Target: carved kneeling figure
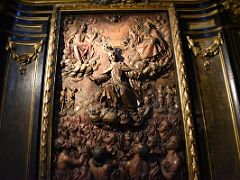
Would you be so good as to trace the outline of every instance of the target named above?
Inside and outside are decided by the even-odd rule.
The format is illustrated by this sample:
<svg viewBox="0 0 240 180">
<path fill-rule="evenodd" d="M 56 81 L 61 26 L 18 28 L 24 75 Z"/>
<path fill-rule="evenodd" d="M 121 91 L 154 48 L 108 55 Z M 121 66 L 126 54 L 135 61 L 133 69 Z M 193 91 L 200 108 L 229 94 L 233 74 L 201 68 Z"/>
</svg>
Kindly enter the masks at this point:
<svg viewBox="0 0 240 180">
<path fill-rule="evenodd" d="M 149 172 L 149 168 L 148 164 L 146 160 L 146 158 L 148 154 L 148 148 L 146 144 L 135 144 L 133 149 L 134 153 L 134 158 L 126 162 L 125 168 L 127 169 L 132 180 L 143 180 L 147 179 Z"/>
<path fill-rule="evenodd" d="M 116 165 L 116 161 L 112 159 L 112 158 L 109 152 L 103 147 L 96 147 L 93 151 L 93 157 L 89 160 L 89 164 L 90 170 L 94 176 L 96 180 L 104 180 L 109 179 L 111 174 L 113 170 Z"/>
<path fill-rule="evenodd" d="M 68 173 L 67 169 L 70 169 L 80 167 L 82 166 L 86 158 L 86 154 L 81 154 L 79 159 L 76 159 L 70 156 L 69 153 L 70 145 L 65 142 L 64 142 L 63 138 L 58 138 L 56 144 L 56 148 L 58 148 L 63 149 L 61 153 L 59 155 L 56 164 L 56 173 L 54 179 L 64 179 L 68 178 Z"/>
<path fill-rule="evenodd" d="M 167 180 L 178 179 L 179 179 L 178 177 L 180 172 L 182 163 L 180 158 L 177 152 L 177 147 L 179 143 L 178 141 L 179 141 L 177 137 L 178 136 L 174 136 L 174 135 L 169 138 L 166 149 L 167 149 L 167 154 L 166 156 L 161 163 L 161 167 L 163 175 Z"/>
</svg>

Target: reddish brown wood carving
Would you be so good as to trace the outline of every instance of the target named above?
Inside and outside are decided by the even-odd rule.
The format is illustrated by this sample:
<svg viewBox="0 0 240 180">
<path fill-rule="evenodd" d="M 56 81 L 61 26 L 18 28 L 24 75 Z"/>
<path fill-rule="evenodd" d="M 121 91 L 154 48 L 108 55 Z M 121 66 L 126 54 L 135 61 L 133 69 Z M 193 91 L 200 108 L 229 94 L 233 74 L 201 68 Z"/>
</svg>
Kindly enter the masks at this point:
<svg viewBox="0 0 240 180">
<path fill-rule="evenodd" d="M 151 13 L 142 13 L 95 14 L 82 14 L 64 17 L 63 24 L 63 54 L 59 60 L 60 64 L 57 78 L 56 109 L 54 124 L 56 124 L 54 157 L 53 161 L 54 179 L 134 179 L 138 180 L 143 179 L 185 179 L 184 156 L 181 117 L 177 91 L 173 53 L 167 11 Z"/>
</svg>

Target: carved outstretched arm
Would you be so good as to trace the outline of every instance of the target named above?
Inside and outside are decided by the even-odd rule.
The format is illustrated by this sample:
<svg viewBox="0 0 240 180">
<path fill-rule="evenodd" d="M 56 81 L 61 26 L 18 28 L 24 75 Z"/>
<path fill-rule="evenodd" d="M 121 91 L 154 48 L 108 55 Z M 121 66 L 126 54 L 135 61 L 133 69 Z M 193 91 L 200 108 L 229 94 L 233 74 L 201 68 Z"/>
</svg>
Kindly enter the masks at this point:
<svg viewBox="0 0 240 180">
<path fill-rule="evenodd" d="M 82 165 L 84 161 L 81 159 L 72 159 L 71 162 L 72 165 L 75 166 L 81 166 Z"/>
</svg>

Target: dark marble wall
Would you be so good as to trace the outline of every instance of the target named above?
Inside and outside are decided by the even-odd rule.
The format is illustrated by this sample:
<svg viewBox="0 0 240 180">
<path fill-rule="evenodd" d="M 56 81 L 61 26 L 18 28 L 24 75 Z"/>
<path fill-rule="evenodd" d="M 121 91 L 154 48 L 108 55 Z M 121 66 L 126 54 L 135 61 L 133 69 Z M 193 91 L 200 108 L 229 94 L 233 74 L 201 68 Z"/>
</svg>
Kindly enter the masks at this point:
<svg viewBox="0 0 240 180">
<path fill-rule="evenodd" d="M 232 14 L 228 12 L 220 13 L 223 7 L 214 1 L 191 4 L 180 4 L 176 5 L 177 11 L 180 19 L 181 29 L 188 75 L 197 142 L 200 167 L 201 179 L 237 179 L 240 177 L 239 150 L 239 134 L 240 114 L 239 116 L 240 78 L 239 43 L 240 37 L 238 21 L 231 20 Z M 52 6 L 48 5 L 26 5 L 12 1 L 2 1 L 0 8 L 0 103 L 0 179 L 36 179 L 38 176 L 39 152 L 39 139 L 43 89 L 43 85 L 48 41 L 49 37 L 49 21 L 52 11 Z M 10 36 L 12 41 L 17 42 L 15 50 L 16 54 L 21 54 L 33 51 L 32 43 L 37 43 L 43 40 L 43 48 L 36 60 L 26 66 L 26 71 L 24 75 L 19 72 L 19 65 L 9 54 L 5 49 L 8 38 Z M 202 57 L 193 55 L 192 50 L 188 48 L 188 42 L 186 36 L 191 37 L 196 42 L 201 44 L 201 48 L 205 50 L 214 43 L 214 40 L 218 35 L 220 31 L 223 41 L 218 53 L 210 58 L 210 70 L 206 71 L 203 64 Z"/>
<path fill-rule="evenodd" d="M 238 80 L 239 68 L 238 51 L 239 43 L 237 40 L 236 22 L 232 21 L 238 17 L 233 17 L 231 13 L 226 11 L 220 13 L 217 11 L 223 7 L 219 4 L 212 4 L 208 2 L 199 5 L 178 5 L 182 30 L 182 35 L 185 42 L 185 56 L 188 68 L 188 72 L 195 119 L 196 131 L 198 142 L 198 149 L 200 158 L 201 174 L 203 179 L 239 179 L 239 120 L 239 89 Z M 205 68 L 205 55 L 212 47 L 214 52 L 209 58 L 209 68 Z M 220 35 L 223 43 L 216 48 L 214 45 Z M 188 42 L 187 37 L 192 39 L 195 47 L 189 48 L 190 42 Z M 199 53 L 194 54 L 194 51 L 199 51 Z M 234 27 L 235 31 L 230 31 Z"/>
<path fill-rule="evenodd" d="M 1 39 L 0 47 L 1 51 L 0 72 L 1 76 L 1 93 L 0 120 L 1 124 L 0 131 L 0 173 L 1 179 L 36 179 L 38 163 L 38 137 L 40 121 L 41 109 L 42 88 L 43 84 L 46 50 L 46 46 L 48 38 L 48 21 L 51 13 L 40 14 L 42 11 L 51 10 L 47 7 L 36 7 L 26 6 L 14 3 L 4 2 L 4 9 L 1 15 L 0 37 Z M 16 43 L 14 51 L 19 55 L 33 51 L 33 43 L 44 42 L 43 48 L 36 60 L 26 65 L 26 70 L 22 75 L 19 70 L 20 64 L 11 57 L 9 51 L 5 50 L 8 38 L 11 38 L 12 41 Z M 32 12 L 37 10 L 39 12 Z"/>
</svg>

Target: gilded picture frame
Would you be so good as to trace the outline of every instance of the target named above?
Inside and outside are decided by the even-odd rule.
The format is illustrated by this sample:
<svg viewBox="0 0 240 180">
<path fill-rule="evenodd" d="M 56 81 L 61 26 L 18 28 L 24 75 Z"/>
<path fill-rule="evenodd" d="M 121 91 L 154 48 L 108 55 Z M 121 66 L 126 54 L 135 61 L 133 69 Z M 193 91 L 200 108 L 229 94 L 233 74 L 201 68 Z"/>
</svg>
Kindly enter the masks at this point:
<svg viewBox="0 0 240 180">
<path fill-rule="evenodd" d="M 59 4 L 55 4 L 50 22 L 50 27 L 48 45 L 48 50 L 46 62 L 46 67 L 43 93 L 42 114 L 41 120 L 40 141 L 39 175 L 39 179 L 51 179 L 52 132 L 53 107 L 54 101 L 55 84 L 58 48 L 60 28 L 60 24 L 61 14 L 64 12 L 84 12 L 89 11 L 97 13 L 99 11 L 113 12 L 118 10 L 125 11 L 137 10 L 141 11 L 162 10 L 167 10 L 169 15 L 172 40 L 173 41 L 175 64 L 180 101 L 182 114 L 182 118 L 184 130 L 186 158 L 187 163 L 188 179 L 192 179 L 196 180 L 199 179 L 199 173 L 197 156 L 196 141 L 194 135 L 194 129 L 189 92 L 187 77 L 185 67 L 184 55 L 182 45 L 177 15 L 176 11 L 172 3 L 165 3 L 133 4 L 127 5 L 123 4 L 119 5 L 109 4 L 103 5 L 95 4 L 84 3 L 80 4 Z"/>
</svg>

